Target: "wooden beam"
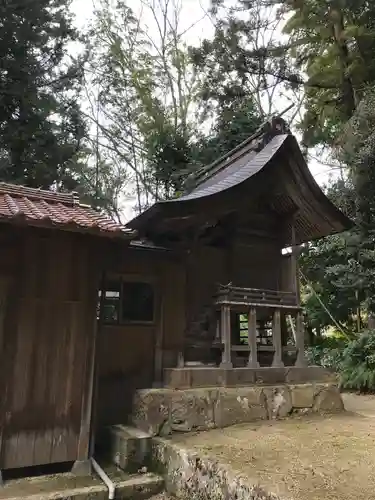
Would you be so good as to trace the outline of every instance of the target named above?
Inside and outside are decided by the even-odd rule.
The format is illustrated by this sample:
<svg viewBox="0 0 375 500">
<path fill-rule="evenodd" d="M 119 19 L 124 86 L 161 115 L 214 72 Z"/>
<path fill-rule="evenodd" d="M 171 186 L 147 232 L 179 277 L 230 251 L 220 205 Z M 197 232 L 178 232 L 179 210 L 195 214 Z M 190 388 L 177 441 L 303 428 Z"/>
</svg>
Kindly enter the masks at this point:
<svg viewBox="0 0 375 500">
<path fill-rule="evenodd" d="M 292 247 L 291 262 L 292 280 L 294 291 L 296 295 L 296 301 L 297 306 L 300 306 L 300 285 L 299 281 L 298 262 L 298 254 L 296 245 L 296 241 L 295 220 L 293 215 L 291 226 L 291 237 Z"/>
<path fill-rule="evenodd" d="M 159 294 L 158 299 L 158 314 L 157 316 L 154 352 L 154 381 L 153 383 L 154 387 L 161 387 L 163 379 L 163 346 L 164 326 L 163 322 L 164 316 L 164 302 L 162 294 Z M 160 289 L 160 287 L 157 288 Z"/>
<path fill-rule="evenodd" d="M 258 358 L 257 353 L 257 343 L 256 339 L 257 337 L 256 333 L 257 333 L 256 327 L 257 325 L 257 321 L 256 308 L 252 307 L 249 311 L 248 322 L 248 340 L 250 351 L 248 361 L 248 367 L 253 368 L 258 368 L 259 366 Z"/>
<path fill-rule="evenodd" d="M 282 351 L 281 328 L 281 316 L 280 309 L 276 309 L 274 312 L 273 317 L 272 335 L 274 350 L 274 355 L 272 365 L 272 367 L 276 367 L 279 368 L 284 366 L 282 359 Z"/>
<path fill-rule="evenodd" d="M 77 475 L 88 475 L 91 471 L 90 453 L 94 451 L 91 449 L 92 427 L 92 421 L 94 401 L 93 402 L 94 391 L 96 352 L 96 347 L 98 328 L 97 313 L 96 315 L 98 295 L 97 294 L 100 282 L 100 278 L 98 270 L 98 257 L 89 244 L 88 250 L 89 254 L 89 262 L 87 262 L 87 266 L 89 274 L 88 287 L 89 300 L 85 304 L 86 308 L 85 315 L 92 315 L 92 325 L 88 320 L 86 323 L 86 350 L 87 356 L 86 360 L 84 392 L 82 399 L 81 422 L 79 437 L 78 441 L 77 458 L 72 468 L 72 472 Z"/>
<path fill-rule="evenodd" d="M 295 364 L 296 367 L 303 367 L 307 366 L 307 361 L 305 355 L 304 329 L 303 315 L 302 311 L 297 313 L 296 322 L 296 338 L 297 358 Z"/>
<path fill-rule="evenodd" d="M 231 334 L 230 311 L 230 307 L 226 305 L 221 307 L 221 333 L 222 341 L 224 345 L 224 349 L 222 355 L 222 361 L 220 367 L 223 368 L 233 368 L 231 357 Z"/>
</svg>

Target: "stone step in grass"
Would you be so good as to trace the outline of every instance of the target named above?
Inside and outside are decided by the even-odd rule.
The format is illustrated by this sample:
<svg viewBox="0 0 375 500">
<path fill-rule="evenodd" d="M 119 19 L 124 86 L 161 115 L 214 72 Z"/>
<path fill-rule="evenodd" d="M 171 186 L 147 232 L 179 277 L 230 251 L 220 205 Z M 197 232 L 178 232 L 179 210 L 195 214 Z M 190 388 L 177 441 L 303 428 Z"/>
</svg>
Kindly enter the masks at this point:
<svg viewBox="0 0 375 500">
<path fill-rule="evenodd" d="M 78 477 L 70 473 L 59 474 L 14 480 L 5 483 L 4 487 L 0 488 L 0 500 L 108 500 L 108 490 L 101 480 L 95 476 L 89 477 Z M 164 488 L 164 482 L 161 477 L 151 473 L 133 475 L 125 474 L 117 470 L 105 467 L 105 471 L 116 485 L 116 500 L 145 500 L 149 499 L 158 500 L 164 500 L 162 496 L 158 498 L 162 493 Z"/>
</svg>

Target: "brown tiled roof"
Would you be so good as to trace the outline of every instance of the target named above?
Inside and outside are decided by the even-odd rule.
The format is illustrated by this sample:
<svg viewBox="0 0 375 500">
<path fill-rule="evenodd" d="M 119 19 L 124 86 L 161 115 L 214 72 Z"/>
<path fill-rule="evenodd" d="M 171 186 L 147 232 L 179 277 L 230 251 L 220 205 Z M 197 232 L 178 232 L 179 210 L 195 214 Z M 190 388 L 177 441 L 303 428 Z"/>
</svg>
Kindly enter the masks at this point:
<svg viewBox="0 0 375 500">
<path fill-rule="evenodd" d="M 23 223 L 30 225 L 64 229 L 99 234 L 104 236 L 123 237 L 129 237 L 134 233 L 120 224 L 101 214 L 89 206 L 81 204 L 76 193 L 59 193 L 0 182 L 0 222 Z"/>
</svg>

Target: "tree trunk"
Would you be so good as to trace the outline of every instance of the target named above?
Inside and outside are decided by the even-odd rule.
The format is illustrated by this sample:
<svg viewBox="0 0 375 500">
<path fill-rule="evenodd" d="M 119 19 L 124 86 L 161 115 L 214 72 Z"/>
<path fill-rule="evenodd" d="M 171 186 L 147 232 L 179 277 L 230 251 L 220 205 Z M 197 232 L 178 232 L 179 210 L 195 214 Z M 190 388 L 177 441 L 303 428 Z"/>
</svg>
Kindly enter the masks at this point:
<svg viewBox="0 0 375 500">
<path fill-rule="evenodd" d="M 331 8 L 330 15 L 332 22 L 332 34 L 335 45 L 337 49 L 341 68 L 342 88 L 342 99 L 347 119 L 351 118 L 357 104 L 355 91 L 349 72 L 350 61 L 349 60 L 349 50 L 345 39 L 344 32 L 345 27 L 344 24 L 344 18 L 342 12 L 337 8 Z"/>
</svg>

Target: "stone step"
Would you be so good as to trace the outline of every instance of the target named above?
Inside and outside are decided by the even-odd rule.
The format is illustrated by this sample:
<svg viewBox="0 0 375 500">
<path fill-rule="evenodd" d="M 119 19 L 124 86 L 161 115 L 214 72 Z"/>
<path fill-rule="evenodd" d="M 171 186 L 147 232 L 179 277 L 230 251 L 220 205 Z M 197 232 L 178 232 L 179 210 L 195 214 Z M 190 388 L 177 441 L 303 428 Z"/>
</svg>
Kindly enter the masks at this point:
<svg viewBox="0 0 375 500">
<path fill-rule="evenodd" d="M 105 447 L 105 453 L 106 459 L 116 466 L 125 471 L 132 472 L 136 472 L 143 468 L 147 468 L 149 464 L 151 455 L 151 436 L 145 432 L 134 427 L 123 425 L 113 425 L 106 429 L 102 439 L 106 438 L 102 442 L 102 446 Z"/>
<path fill-rule="evenodd" d="M 146 473 L 141 475 L 137 475 L 127 480 L 123 480 L 118 483 L 116 481 L 116 499 L 127 500 L 146 500 L 162 493 L 164 489 L 164 481 L 162 477 L 151 473 Z"/>
<path fill-rule="evenodd" d="M 4 487 L 0 488 L 0 500 L 6 500 L 108 500 L 108 490 L 101 480 L 95 476 L 91 477 L 77 477 L 72 474 L 68 473 L 31 478 L 26 478 L 19 480 L 13 480 L 6 482 Z M 142 474 L 130 476 L 121 475 L 105 470 L 116 485 L 116 500 L 140 500 L 151 499 L 156 500 L 160 494 L 163 499 L 164 482 L 161 477 L 153 474 Z"/>
</svg>

